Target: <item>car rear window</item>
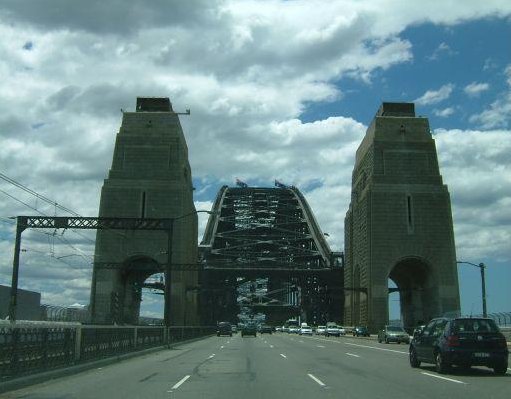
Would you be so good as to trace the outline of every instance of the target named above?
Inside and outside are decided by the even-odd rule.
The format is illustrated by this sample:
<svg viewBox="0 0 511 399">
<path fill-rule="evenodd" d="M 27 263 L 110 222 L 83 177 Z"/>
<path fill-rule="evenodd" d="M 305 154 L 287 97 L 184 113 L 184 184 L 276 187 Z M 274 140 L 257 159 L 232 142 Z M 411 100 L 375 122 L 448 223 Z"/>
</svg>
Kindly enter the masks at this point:
<svg viewBox="0 0 511 399">
<path fill-rule="evenodd" d="M 493 320 L 483 319 L 464 319 L 460 320 L 455 320 L 453 323 L 453 331 L 456 333 L 482 333 L 487 332 L 492 333 L 499 332 L 498 328 Z"/>
</svg>

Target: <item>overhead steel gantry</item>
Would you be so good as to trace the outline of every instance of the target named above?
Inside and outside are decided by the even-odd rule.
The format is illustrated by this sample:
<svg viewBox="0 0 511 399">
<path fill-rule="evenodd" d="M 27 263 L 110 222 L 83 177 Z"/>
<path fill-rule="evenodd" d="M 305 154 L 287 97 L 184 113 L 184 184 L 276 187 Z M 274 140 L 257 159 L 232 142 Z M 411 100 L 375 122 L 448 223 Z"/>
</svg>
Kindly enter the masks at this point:
<svg viewBox="0 0 511 399">
<path fill-rule="evenodd" d="M 342 253 L 332 252 L 306 200 L 296 187 L 259 188 L 253 187 L 234 187 L 223 186 L 217 196 L 199 249 L 204 271 L 203 286 L 227 284 L 226 291 L 231 293 L 228 301 L 233 312 L 236 303 L 235 292 L 236 278 L 269 278 L 269 288 L 273 290 L 286 286 L 290 288 L 299 286 L 300 298 L 291 300 L 292 292 L 284 293 L 279 297 L 283 307 L 289 307 L 290 302 L 299 302 L 308 318 L 322 319 L 336 307 L 341 311 L 342 303 L 333 304 L 332 290 L 340 291 L 342 284 Z M 343 297 L 336 291 L 336 296 Z"/>
<path fill-rule="evenodd" d="M 171 247 L 174 218 L 161 218 L 157 219 L 135 218 L 84 217 L 16 216 L 17 222 L 14 253 L 10 300 L 9 305 L 9 318 L 12 323 L 16 321 L 19 268 L 21 237 L 23 231 L 29 228 L 56 229 L 84 229 L 107 230 L 153 230 L 166 232 L 168 236 L 168 261 L 166 265 L 162 265 L 162 270 L 166 275 L 166 281 L 170 281 L 172 248 Z M 170 288 L 165 289 L 165 311 L 166 319 L 168 319 L 169 308 Z M 122 266 L 118 263 L 104 263 L 101 267 L 110 268 L 114 268 Z"/>
</svg>

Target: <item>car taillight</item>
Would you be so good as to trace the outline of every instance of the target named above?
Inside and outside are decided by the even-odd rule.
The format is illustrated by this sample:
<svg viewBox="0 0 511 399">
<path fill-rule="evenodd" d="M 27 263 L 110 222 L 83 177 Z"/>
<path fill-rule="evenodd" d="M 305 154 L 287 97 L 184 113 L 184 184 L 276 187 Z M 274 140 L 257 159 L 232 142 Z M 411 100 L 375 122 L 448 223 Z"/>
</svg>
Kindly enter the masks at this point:
<svg viewBox="0 0 511 399">
<path fill-rule="evenodd" d="M 456 335 L 451 335 L 447 337 L 447 346 L 450 347 L 455 347 L 460 346 L 459 337 Z"/>
</svg>

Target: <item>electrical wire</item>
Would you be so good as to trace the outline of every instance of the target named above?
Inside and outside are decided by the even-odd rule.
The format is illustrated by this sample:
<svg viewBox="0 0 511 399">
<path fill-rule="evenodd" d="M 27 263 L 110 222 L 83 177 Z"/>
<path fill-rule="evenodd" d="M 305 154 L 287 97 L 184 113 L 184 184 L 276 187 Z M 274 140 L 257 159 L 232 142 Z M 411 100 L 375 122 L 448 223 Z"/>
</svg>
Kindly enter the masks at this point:
<svg viewBox="0 0 511 399">
<path fill-rule="evenodd" d="M 33 210 L 44 216 L 48 216 L 48 215 L 27 203 L 17 198 L 12 195 L 1 189 L 0 188 L 0 192 L 12 199 L 23 205 L 24 205 Z M 71 244 L 68 240 L 63 237 L 57 236 L 54 235 L 56 234 L 46 233 L 47 235 L 56 237 L 58 240 L 64 243 L 76 251 L 80 253 L 80 256 L 84 257 L 85 260 L 85 256 L 88 256 L 92 258 L 92 255 L 88 255 L 83 253 L 83 251 L 82 251 Z M 79 235 L 87 239 L 93 243 L 95 243 L 95 242 L 80 234 Z M 79 232 L 72 231 L 78 234 L 78 233 Z"/>
<path fill-rule="evenodd" d="M 61 205 L 57 202 L 46 197 L 42 195 L 13 179 L 9 177 L 4 174 L 0 173 L 0 179 L 1 179 L 17 187 L 43 201 L 55 207 L 76 217 L 81 217 L 83 216 L 77 213 L 72 210 Z M 89 240 L 92 244 L 96 242 L 87 237 L 73 229 L 70 230 L 85 239 Z M 50 216 L 46 215 L 35 208 L 19 200 L 18 201 L 45 216 Z M 111 231 L 116 234 L 126 238 L 125 234 L 114 230 Z M 7 195 L 14 199 L 16 199 L 6 193 L 2 189 L 1 191 Z M 112 230 L 110 229 L 103 229 L 106 230 Z"/>
<path fill-rule="evenodd" d="M 17 198 L 12 195 L 1 189 L 0 188 L 0 192 L 12 199 L 23 205 L 24 205 L 33 210 L 44 216 L 50 216 L 45 213 L 41 211 L 27 203 Z M 73 229 L 72 230 L 73 232 L 83 238 L 94 244 L 96 242 L 95 241 L 84 235 Z"/>
<path fill-rule="evenodd" d="M 52 205 L 61 210 L 75 216 L 80 217 L 81 215 L 71 210 L 44 196 L 40 194 L 11 178 L 1 173 L 0 174 L 0 179 L 1 179 L 21 189 L 26 192 L 47 203 Z"/>
</svg>

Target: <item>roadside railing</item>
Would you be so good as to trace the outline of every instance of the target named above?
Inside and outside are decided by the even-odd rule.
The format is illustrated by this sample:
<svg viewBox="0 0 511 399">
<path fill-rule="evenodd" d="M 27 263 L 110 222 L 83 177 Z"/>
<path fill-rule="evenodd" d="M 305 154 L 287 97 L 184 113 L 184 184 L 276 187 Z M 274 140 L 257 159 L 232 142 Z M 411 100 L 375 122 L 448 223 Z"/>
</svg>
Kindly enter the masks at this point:
<svg viewBox="0 0 511 399">
<path fill-rule="evenodd" d="M 66 367 L 99 359 L 116 356 L 153 347 L 163 346 L 185 340 L 209 335 L 215 333 L 215 327 L 203 326 L 179 326 L 166 328 L 161 326 L 110 326 L 84 325 L 72 323 L 26 323 L 20 322 L 15 324 L 0 324 L 0 381 L 38 372 L 45 371 L 61 367 Z"/>
</svg>

